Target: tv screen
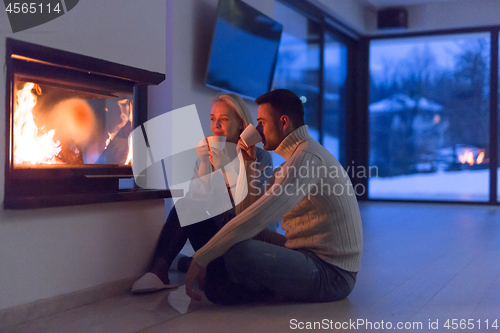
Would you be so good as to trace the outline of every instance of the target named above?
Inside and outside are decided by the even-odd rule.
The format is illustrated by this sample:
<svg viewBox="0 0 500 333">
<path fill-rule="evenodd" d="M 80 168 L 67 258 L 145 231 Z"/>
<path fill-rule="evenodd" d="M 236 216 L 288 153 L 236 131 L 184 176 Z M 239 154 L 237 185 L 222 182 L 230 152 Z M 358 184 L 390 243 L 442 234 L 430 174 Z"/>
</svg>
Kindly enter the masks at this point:
<svg viewBox="0 0 500 333">
<path fill-rule="evenodd" d="M 219 0 L 216 25 L 213 37 L 210 57 L 207 72 L 206 84 L 211 87 L 225 91 L 233 92 L 250 99 L 254 99 L 270 90 L 282 31 L 282 25 L 240 0 Z"/>
</svg>

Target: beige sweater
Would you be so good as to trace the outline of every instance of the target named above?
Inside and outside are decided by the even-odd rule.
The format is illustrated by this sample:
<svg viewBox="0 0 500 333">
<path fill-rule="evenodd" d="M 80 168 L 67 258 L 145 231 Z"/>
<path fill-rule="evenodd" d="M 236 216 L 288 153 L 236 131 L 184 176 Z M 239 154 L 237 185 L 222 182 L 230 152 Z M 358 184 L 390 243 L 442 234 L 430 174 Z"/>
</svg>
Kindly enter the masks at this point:
<svg viewBox="0 0 500 333">
<path fill-rule="evenodd" d="M 304 125 L 297 129 L 284 139 L 275 152 L 284 157 L 286 162 L 274 171 L 274 183 L 258 200 L 229 222 L 203 247 L 194 254 L 194 260 L 204 268 L 213 260 L 222 255 L 236 243 L 252 238 L 278 218 L 282 217 L 282 227 L 286 232 L 286 247 L 293 249 L 305 248 L 310 250 L 327 262 L 348 271 L 355 272 L 359 271 L 362 251 L 362 225 L 358 205 L 352 185 L 346 172 L 333 155 L 308 135 L 308 127 Z"/>
</svg>

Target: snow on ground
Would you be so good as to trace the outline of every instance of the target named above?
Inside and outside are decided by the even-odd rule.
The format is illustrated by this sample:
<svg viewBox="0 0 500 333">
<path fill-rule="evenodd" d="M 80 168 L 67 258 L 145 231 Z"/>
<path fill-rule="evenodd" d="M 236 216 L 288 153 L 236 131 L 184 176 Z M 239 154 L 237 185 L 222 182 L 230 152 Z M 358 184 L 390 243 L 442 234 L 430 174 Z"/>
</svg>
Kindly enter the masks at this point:
<svg viewBox="0 0 500 333">
<path fill-rule="evenodd" d="M 417 174 L 383 178 L 377 177 L 373 177 L 369 179 L 369 197 L 375 199 L 413 199 L 446 200 L 483 201 L 488 201 L 489 197 L 489 174 L 488 170 L 462 170 L 464 171 L 448 172 L 443 171 L 427 174 Z M 500 177 L 500 168 L 498 173 Z"/>
</svg>

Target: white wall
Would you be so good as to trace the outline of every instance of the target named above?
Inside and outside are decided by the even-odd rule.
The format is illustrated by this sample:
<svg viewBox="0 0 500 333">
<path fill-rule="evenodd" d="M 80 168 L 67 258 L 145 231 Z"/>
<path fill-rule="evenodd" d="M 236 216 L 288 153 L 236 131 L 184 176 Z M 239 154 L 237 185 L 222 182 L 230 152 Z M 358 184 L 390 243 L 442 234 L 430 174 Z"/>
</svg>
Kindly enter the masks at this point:
<svg viewBox="0 0 500 333">
<path fill-rule="evenodd" d="M 76 291 L 140 274 L 145 269 L 164 219 L 163 200 L 102 204 L 69 207 L 16 211 L 6 211 L 0 208 L 0 310 L 38 300 Z M 152 71 L 165 72 L 165 48 L 166 7 L 165 0 L 138 1 L 134 0 L 86 0 L 79 2 L 76 7 L 61 17 L 35 28 L 13 34 L 5 10 L 0 10 L 0 59 L 5 59 L 5 38 L 9 37 L 82 54 Z M 1 71 L 0 108 L 0 128 L 5 129 L 5 71 Z M 0 203 L 4 197 L 4 151 L 0 155 Z M 5 147 L 5 136 L 0 134 L 0 147 Z"/>
<path fill-rule="evenodd" d="M 409 24 L 409 29 L 391 29 L 377 30 L 377 9 L 363 5 L 363 1 L 359 0 L 308 0 L 313 3 L 320 3 L 324 9 L 328 10 L 330 14 L 359 33 L 366 35 L 377 35 L 426 31 L 463 28 L 480 27 L 496 25 L 500 25 L 500 5 L 498 0 L 458 0 L 446 2 L 430 2 L 422 5 L 402 6 L 408 10 Z"/>
<path fill-rule="evenodd" d="M 307 0 L 314 4 L 322 9 L 326 11 L 334 18 L 338 20 L 346 25 L 355 31 L 361 34 L 365 33 L 365 21 L 366 9 L 364 5 L 358 0 Z"/>
<path fill-rule="evenodd" d="M 495 25 L 500 25 L 500 4 L 498 0 L 465 0 L 463 1 L 435 3 L 419 6 L 413 6 L 408 8 L 409 16 L 409 26 L 412 31 L 420 31 L 435 30 L 455 28 L 460 28 L 481 27 Z"/>
</svg>

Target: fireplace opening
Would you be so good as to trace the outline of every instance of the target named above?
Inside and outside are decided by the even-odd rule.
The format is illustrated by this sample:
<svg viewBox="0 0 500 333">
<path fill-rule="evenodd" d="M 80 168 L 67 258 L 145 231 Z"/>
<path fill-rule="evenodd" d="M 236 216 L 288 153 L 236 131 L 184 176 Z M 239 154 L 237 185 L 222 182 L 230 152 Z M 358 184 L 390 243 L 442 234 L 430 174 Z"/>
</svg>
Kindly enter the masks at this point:
<svg viewBox="0 0 500 333">
<path fill-rule="evenodd" d="M 67 166 L 112 165 L 123 166 L 131 164 L 132 152 L 129 148 L 128 137 L 132 130 L 133 114 L 133 102 L 132 93 L 116 95 L 84 91 L 80 89 L 73 89 L 68 85 L 62 87 L 40 79 L 27 78 L 20 75 L 15 75 L 14 83 L 13 138 L 13 164 L 15 169 L 32 168 L 63 167 Z"/>
<path fill-rule="evenodd" d="M 121 185 L 133 177 L 131 165 L 133 157 L 131 137 L 131 131 L 147 119 L 147 85 L 161 83 L 164 79 L 164 75 L 81 55 L 14 40 L 8 38 L 6 44 L 7 85 L 6 103 L 7 123 L 5 186 L 4 209 L 18 209 L 152 198 L 170 196 L 170 191 L 148 191 L 135 188 L 123 189 Z"/>
</svg>

